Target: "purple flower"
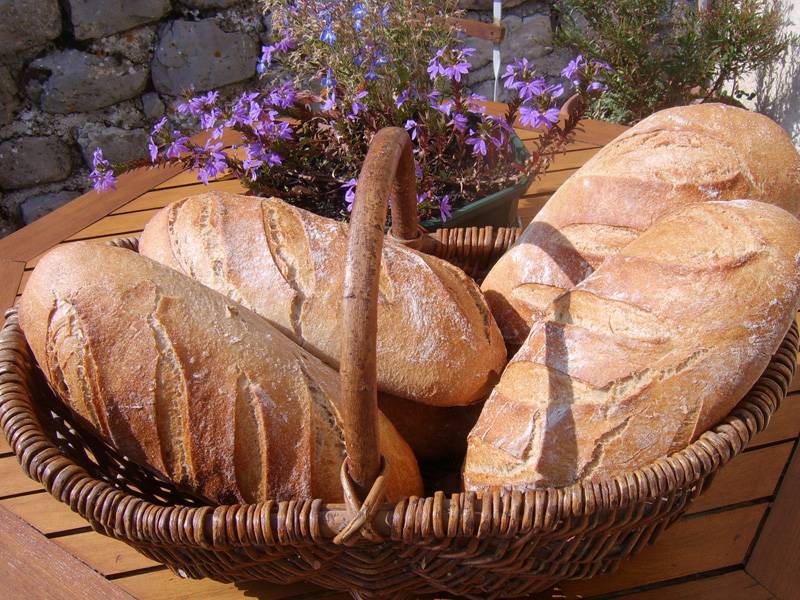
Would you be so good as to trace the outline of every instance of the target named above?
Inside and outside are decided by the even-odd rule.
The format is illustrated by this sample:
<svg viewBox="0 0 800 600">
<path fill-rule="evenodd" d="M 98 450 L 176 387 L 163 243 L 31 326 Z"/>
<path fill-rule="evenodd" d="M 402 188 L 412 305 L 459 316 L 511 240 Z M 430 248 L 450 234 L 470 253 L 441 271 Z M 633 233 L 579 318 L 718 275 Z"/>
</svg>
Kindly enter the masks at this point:
<svg viewBox="0 0 800 600">
<path fill-rule="evenodd" d="M 587 90 L 591 92 L 601 92 L 607 90 L 607 85 L 599 81 L 592 81 L 587 85 Z"/>
<path fill-rule="evenodd" d="M 455 112 L 451 120 L 448 124 L 454 127 L 458 131 L 462 133 L 466 131 L 468 123 L 468 119 L 466 115 Z"/>
<path fill-rule="evenodd" d="M 603 71 L 610 72 L 614 71 L 613 67 L 609 63 L 602 61 L 594 60 L 590 62 L 594 69 L 596 74 Z"/>
<path fill-rule="evenodd" d="M 530 100 L 538 97 L 544 94 L 547 88 L 545 79 L 540 77 L 526 82 L 522 82 L 518 88 L 518 94 L 520 99 L 525 100 Z"/>
<path fill-rule="evenodd" d="M 429 60 L 427 71 L 431 80 L 435 80 L 440 74 L 443 74 L 443 68 L 437 59 L 442 58 L 445 50 L 439 50 L 433 58 Z"/>
<path fill-rule="evenodd" d="M 164 154 L 167 159 L 180 159 L 182 154 L 190 152 L 190 148 L 186 145 L 189 141 L 188 137 L 180 135 L 180 132 L 174 131 L 173 133 L 174 139 L 168 146 Z"/>
<path fill-rule="evenodd" d="M 349 180 L 341 186 L 342 189 L 346 189 L 345 198 L 348 213 L 352 211 L 356 196 L 356 191 L 357 179 L 353 178 Z"/>
<path fill-rule="evenodd" d="M 224 124 L 229 127 L 234 127 L 238 125 L 251 127 L 253 123 L 259 117 L 261 109 L 259 105 L 254 101 L 261 95 L 256 92 L 243 93 L 233 106 L 231 113 L 231 117 Z"/>
<path fill-rule="evenodd" d="M 417 128 L 418 124 L 414 119 L 410 119 L 406 121 L 406 122 L 404 127 L 406 131 L 410 133 L 411 140 L 417 140 Z"/>
<path fill-rule="evenodd" d="M 526 58 L 518 59 L 512 64 L 506 66 L 506 71 L 501 77 L 504 81 L 504 87 L 507 89 L 517 90 L 529 80 L 534 71 L 533 67 Z"/>
<path fill-rule="evenodd" d="M 548 128 L 559 122 L 559 109 L 554 107 L 548 109 L 543 113 L 537 109 L 522 106 L 520 109 L 520 123 L 533 128 L 537 128 L 543 125 Z"/>
<path fill-rule="evenodd" d="M 417 194 L 416 200 L 418 205 L 419 205 L 428 200 L 431 195 L 431 193 L 428 189 L 428 191 L 424 191 Z"/>
<path fill-rule="evenodd" d="M 581 71 L 585 70 L 586 66 L 586 62 L 582 54 L 578 54 L 575 59 L 569 62 L 567 66 L 561 71 L 562 76 L 571 81 L 576 85 L 579 85 L 580 81 L 577 77 Z"/>
<path fill-rule="evenodd" d="M 161 131 L 166 124 L 167 122 L 167 118 L 168 117 L 164 116 L 155 124 L 152 130 L 152 135 L 154 136 L 161 132 Z"/>
<path fill-rule="evenodd" d="M 290 85 L 284 85 L 269 92 L 267 99 L 269 104 L 275 107 L 283 109 L 287 109 L 294 105 L 297 95 L 295 89 Z"/>
<path fill-rule="evenodd" d="M 180 114 L 186 114 L 197 117 L 205 110 L 214 107 L 219 96 L 219 91 L 213 91 L 204 95 L 191 98 L 188 102 L 179 104 L 177 109 Z"/>
<path fill-rule="evenodd" d="M 336 94 L 334 89 L 324 101 L 321 106 L 321 110 L 324 112 L 330 112 L 336 108 Z"/>
<path fill-rule="evenodd" d="M 363 19 L 367 14 L 366 10 L 361 2 L 355 4 L 351 12 L 352 16 L 357 19 Z"/>
<path fill-rule="evenodd" d="M 272 64 L 273 55 L 276 53 L 285 53 L 294 48 L 296 44 L 295 40 L 288 36 L 286 36 L 274 44 L 262 47 L 262 53 L 261 58 L 257 66 L 257 70 L 259 74 L 263 74 L 268 66 Z"/>
<path fill-rule="evenodd" d="M 226 172 L 228 168 L 226 155 L 222 151 L 223 143 L 219 141 L 208 140 L 202 148 L 195 147 L 193 169 L 197 171 L 199 179 L 206 185 L 208 184 L 210 179 L 215 178 Z"/>
<path fill-rule="evenodd" d="M 409 99 L 416 96 L 416 91 L 411 88 L 406 88 L 396 97 L 395 104 L 397 109 L 401 108 Z"/>
<path fill-rule="evenodd" d="M 95 191 L 99 193 L 108 191 L 109 189 L 113 190 L 117 189 L 116 184 L 118 180 L 114 175 L 112 171 L 105 171 L 101 172 L 96 170 L 89 174 L 90 179 L 93 183 Z"/>
<path fill-rule="evenodd" d="M 549 95 L 551 99 L 559 97 L 563 95 L 564 91 L 564 86 L 561 84 L 554 84 L 549 86 L 545 89 L 545 93 Z"/>
<path fill-rule="evenodd" d="M 450 202 L 450 198 L 449 194 L 445 194 L 440 200 L 439 205 L 440 214 L 442 222 L 445 222 L 452 217 L 452 208 Z"/>
<path fill-rule="evenodd" d="M 331 45 L 335 44 L 337 38 L 335 33 L 332 27 L 329 23 L 324 29 L 320 37 L 321 40 Z"/>
<path fill-rule="evenodd" d="M 469 135 L 471 136 L 466 139 L 467 143 L 473 147 L 472 152 L 475 156 L 479 155 L 486 156 L 487 152 L 487 147 L 486 142 L 481 136 L 476 136 L 474 131 L 470 130 Z"/>
<path fill-rule="evenodd" d="M 321 86 L 328 88 L 335 88 L 337 84 L 336 80 L 333 76 L 331 69 L 328 69 L 326 76 L 321 80 Z"/>
<path fill-rule="evenodd" d="M 116 189 L 117 178 L 114 175 L 109 163 L 104 157 L 101 148 L 97 148 L 93 154 L 93 170 L 90 174 L 89 177 L 93 184 L 94 188 L 98 193 L 105 192 L 109 189 Z"/>
<path fill-rule="evenodd" d="M 352 120 L 355 119 L 360 112 L 367 110 L 367 106 L 359 101 L 368 95 L 368 90 L 363 90 L 354 95 L 351 105 L 351 112 L 348 118 Z"/>
<path fill-rule="evenodd" d="M 434 100 L 430 102 L 433 108 L 446 116 L 450 116 L 452 108 L 454 104 L 452 100 L 446 100 L 439 103 Z"/>
<path fill-rule="evenodd" d="M 200 121 L 200 126 L 204 129 L 210 129 L 214 127 L 217 121 L 222 115 L 220 109 L 216 108 L 212 108 L 210 111 L 201 113 L 199 123 Z"/>
<path fill-rule="evenodd" d="M 159 149 L 158 145 L 155 142 L 152 136 L 148 139 L 148 147 L 151 160 L 152 163 L 156 163 L 158 155 Z"/>
<path fill-rule="evenodd" d="M 470 62 L 465 59 L 466 56 L 471 56 L 470 52 L 474 52 L 474 50 L 470 48 L 465 48 L 456 54 L 456 57 L 452 64 L 446 65 L 439 64 L 439 74 L 457 82 L 461 82 L 463 76 L 469 73 L 471 66 Z"/>
</svg>

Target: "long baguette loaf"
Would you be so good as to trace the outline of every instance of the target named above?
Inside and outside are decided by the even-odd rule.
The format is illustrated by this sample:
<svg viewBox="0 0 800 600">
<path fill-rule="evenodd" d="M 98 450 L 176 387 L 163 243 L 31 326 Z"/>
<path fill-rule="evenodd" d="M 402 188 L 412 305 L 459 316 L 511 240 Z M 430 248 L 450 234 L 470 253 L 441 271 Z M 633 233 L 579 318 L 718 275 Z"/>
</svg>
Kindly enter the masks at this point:
<svg viewBox="0 0 800 600">
<path fill-rule="evenodd" d="M 667 109 L 651 115 L 607 145 L 574 174 L 557 191 L 523 233 L 516 245 L 498 261 L 481 286 L 509 347 L 517 347 L 525 340 L 532 321 L 543 317 L 551 300 L 592 273 L 604 260 L 635 239 L 661 216 L 693 202 L 747 198 L 773 203 L 796 215 L 800 214 L 800 158 L 788 135 L 774 122 L 762 115 L 720 104 L 704 104 Z"/>
<path fill-rule="evenodd" d="M 134 461 L 148 466 L 179 484 L 191 487 L 210 500 L 223 503 L 299 498 L 343 499 L 338 473 L 344 456 L 338 374 L 285 337 L 261 317 L 183 275 L 127 250 L 76 242 L 55 248 L 40 260 L 27 285 L 20 304 L 20 323 L 34 354 L 55 392 L 112 444 Z M 423 488 L 413 453 L 384 416 L 380 415 L 380 444 L 388 465 L 388 496 L 392 498 L 419 494 Z"/>
<path fill-rule="evenodd" d="M 755 201 L 701 202 L 663 218 L 572 290 L 554 300 L 551 318 L 535 323 L 526 342 L 508 366 L 470 434 L 464 473 L 466 488 L 474 490 L 495 486 L 559 486 L 628 472 L 681 449 L 729 413 L 765 369 L 795 315 L 800 294 L 800 222 L 780 208 Z"/>
<path fill-rule="evenodd" d="M 293 340 L 334 368 L 338 368 L 340 349 L 340 316 L 348 226 L 294 207 L 276 199 L 263 199 L 212 192 L 177 201 L 156 214 L 146 227 L 140 239 L 140 253 L 181 272 L 222 293 L 271 321 Z M 476 284 L 460 270 L 440 260 L 387 241 L 384 245 L 379 284 L 377 355 L 379 389 L 394 396 L 438 406 L 465 405 L 486 398 L 505 364 L 506 352 L 501 335 Z"/>
</svg>

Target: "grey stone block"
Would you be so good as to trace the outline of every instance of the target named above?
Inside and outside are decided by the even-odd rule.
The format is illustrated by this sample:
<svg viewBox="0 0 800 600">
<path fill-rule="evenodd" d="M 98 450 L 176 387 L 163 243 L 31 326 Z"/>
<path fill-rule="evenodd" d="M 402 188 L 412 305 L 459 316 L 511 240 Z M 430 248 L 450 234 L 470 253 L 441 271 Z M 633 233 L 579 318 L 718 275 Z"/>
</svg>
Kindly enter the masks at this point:
<svg viewBox="0 0 800 600">
<path fill-rule="evenodd" d="M 30 197 L 23 201 L 20 207 L 22 222 L 26 225 L 62 206 L 80 195 L 80 192 L 64 190 L 60 192 L 41 194 Z"/>
<path fill-rule="evenodd" d="M 138 66 L 126 61 L 108 57 L 101 57 L 71 49 L 53 53 L 31 63 L 33 68 L 48 71 L 50 75 L 42 86 L 41 105 L 43 110 L 54 113 L 88 112 L 112 105 L 137 96 L 142 93 L 147 84 L 148 70 L 146 66 Z"/>
<path fill-rule="evenodd" d="M 195 22 L 177 20 L 165 27 L 161 34 L 152 64 L 153 83 L 158 91 L 165 94 L 176 96 L 191 88 L 197 91 L 203 91 L 249 79 L 255 75 L 255 68 L 258 57 L 258 44 L 251 36 L 240 32 L 226 33 L 212 20 L 203 20 Z"/>
<path fill-rule="evenodd" d="M 162 117 L 165 113 L 166 109 L 165 105 L 158 94 L 154 92 L 148 92 L 142 96 L 143 111 L 146 118 L 150 121 L 156 121 Z"/>
<path fill-rule="evenodd" d="M 61 13 L 58 0 L 0 0 L 0 55 L 9 55 L 21 50 L 41 46 L 58 37 L 62 29 Z"/>
<path fill-rule="evenodd" d="M 7 190 L 19 189 L 39 184 L 60 181 L 67 178 L 72 170 L 72 163 L 70 149 L 64 142 L 55 137 L 23 137 L 10 140 L 0 144 L 0 188 Z"/>
<path fill-rule="evenodd" d="M 202 9 L 219 8 L 227 8 L 236 4 L 242 0 L 181 0 L 181 4 L 190 8 Z"/>
<path fill-rule="evenodd" d="M 17 97 L 17 87 L 11 73 L 8 68 L 0 65 L 0 126 L 10 123 L 13 120 L 14 114 L 19 105 Z"/>
<path fill-rule="evenodd" d="M 80 130 L 77 141 L 86 164 L 91 166 L 94 151 L 98 147 L 102 149 L 105 158 L 112 164 L 125 163 L 148 156 L 148 150 L 147 146 L 148 134 L 144 129 L 127 130 L 116 127 L 110 127 L 94 123 L 89 123 Z"/>
<path fill-rule="evenodd" d="M 77 39 L 89 39 L 101 37 L 136 27 L 143 24 L 159 20 L 171 10 L 170 0 L 68 0 L 69 11 L 74 34 Z"/>
</svg>

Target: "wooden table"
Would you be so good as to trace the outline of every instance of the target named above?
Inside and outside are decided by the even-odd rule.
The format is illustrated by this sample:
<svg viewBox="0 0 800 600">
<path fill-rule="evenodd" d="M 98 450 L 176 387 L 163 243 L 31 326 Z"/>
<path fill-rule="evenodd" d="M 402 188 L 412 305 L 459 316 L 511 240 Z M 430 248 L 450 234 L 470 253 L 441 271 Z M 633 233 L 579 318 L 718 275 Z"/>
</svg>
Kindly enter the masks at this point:
<svg viewBox="0 0 800 600">
<path fill-rule="evenodd" d="M 688 599 L 763 600 L 776 597 L 782 600 L 800 599 L 800 517 L 792 513 L 800 498 L 800 454 L 797 449 L 800 425 L 800 378 L 794 379 L 791 394 L 764 433 L 759 434 L 748 449 L 723 470 L 712 486 L 662 538 L 614 575 L 601 576 L 589 581 L 569 583 L 555 593 L 570 598 L 623 598 L 627 600 Z M 114 597 L 133 597 L 149 600 L 185 598 L 221 600 L 250 597 L 276 599 L 349 598 L 344 594 L 325 592 L 308 585 L 229 584 L 181 579 L 122 543 L 93 532 L 85 521 L 24 476 L 5 440 L 0 434 L 0 597 L 7 599 Z M 91 192 L 0 241 L 0 300 L 3 310 L 14 303 L 41 255 L 54 245 L 79 240 L 101 240 L 137 234 L 156 211 L 168 203 L 204 189 L 190 172 L 172 168 L 134 172 L 122 177 L 117 190 L 100 196 Z M 530 220 L 554 191 L 574 171 L 625 128 L 590 120 L 565 155 L 558 158 L 546 175 L 531 186 L 520 207 L 524 222 Z M 210 189 L 241 192 L 239 181 L 223 179 L 211 183 Z M 530 143 L 536 132 L 520 130 L 521 137 Z"/>
</svg>

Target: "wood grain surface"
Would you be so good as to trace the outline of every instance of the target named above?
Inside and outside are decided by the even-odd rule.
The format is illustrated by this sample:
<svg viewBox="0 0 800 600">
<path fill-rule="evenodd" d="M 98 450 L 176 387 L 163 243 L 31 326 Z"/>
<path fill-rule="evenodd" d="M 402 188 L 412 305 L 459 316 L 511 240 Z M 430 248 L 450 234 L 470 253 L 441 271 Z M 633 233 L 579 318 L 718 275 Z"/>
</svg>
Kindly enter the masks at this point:
<svg viewBox="0 0 800 600">
<path fill-rule="evenodd" d="M 800 450 L 795 443 L 793 456 L 783 479 L 782 487 L 752 553 L 746 569 L 759 583 L 782 600 L 794 600 L 800 597 L 800 515 L 798 511 L 798 499 L 800 499 Z"/>
<path fill-rule="evenodd" d="M 1 593 L 4 600 L 34 600 L 43 599 L 62 600 L 94 598 L 102 598 L 106 600 L 131 600 L 131 596 L 87 566 L 70 553 L 46 538 L 4 508 L 0 508 L 0 580 L 3 584 Z"/>
</svg>

